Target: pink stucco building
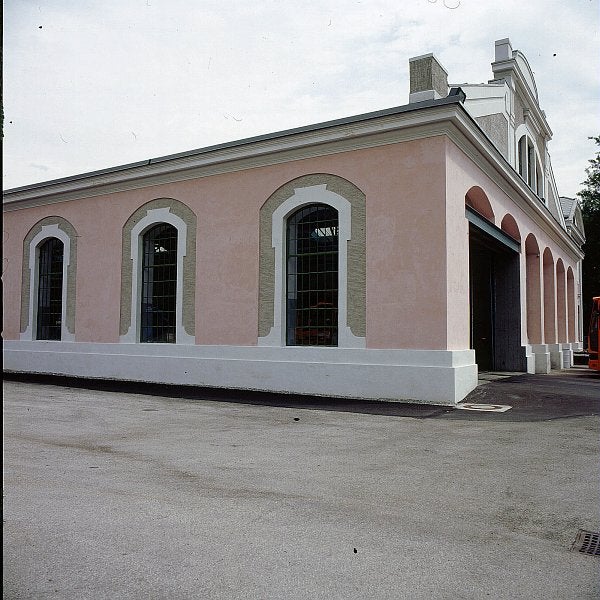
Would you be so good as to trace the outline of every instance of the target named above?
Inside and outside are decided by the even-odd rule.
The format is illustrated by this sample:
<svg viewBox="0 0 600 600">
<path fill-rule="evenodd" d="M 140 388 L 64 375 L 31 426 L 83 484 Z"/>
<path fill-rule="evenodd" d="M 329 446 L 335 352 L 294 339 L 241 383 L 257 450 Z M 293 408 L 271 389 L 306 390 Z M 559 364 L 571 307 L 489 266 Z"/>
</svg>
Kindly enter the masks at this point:
<svg viewBox="0 0 600 600">
<path fill-rule="evenodd" d="M 410 59 L 410 102 L 403 106 L 5 191 L 4 198 L 4 365 L 6 370 L 88 377 L 449 404 L 460 401 L 476 386 L 478 370 L 541 372 L 570 365 L 573 350 L 581 347 L 579 296 L 583 231 L 577 205 L 569 202 L 566 222 L 546 149 L 552 133 L 538 102 L 535 82 L 526 58 L 505 40 L 497 41 L 490 83 L 449 87 L 446 72 L 432 54 Z"/>
</svg>

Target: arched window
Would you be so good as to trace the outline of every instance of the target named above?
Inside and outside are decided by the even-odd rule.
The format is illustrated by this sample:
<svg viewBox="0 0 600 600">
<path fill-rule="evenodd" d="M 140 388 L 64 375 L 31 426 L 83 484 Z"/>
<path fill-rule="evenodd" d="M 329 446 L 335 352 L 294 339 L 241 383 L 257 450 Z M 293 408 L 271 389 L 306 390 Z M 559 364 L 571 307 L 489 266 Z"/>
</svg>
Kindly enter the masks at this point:
<svg viewBox="0 0 600 600">
<path fill-rule="evenodd" d="M 519 174 L 523 179 L 527 181 L 527 138 L 524 134 L 519 140 L 518 145 L 518 170 Z"/>
<path fill-rule="evenodd" d="M 338 342 L 338 266 L 339 230 L 337 209 L 323 204 L 314 204 L 300 208 L 288 218 L 287 225 L 286 268 L 287 330 L 286 339 L 288 345 L 309 345 L 336 346 Z"/>
<path fill-rule="evenodd" d="M 195 264 L 196 216 L 186 205 L 172 198 L 161 198 L 150 201 L 138 208 L 123 225 L 123 260 L 121 272 L 121 301 L 120 342 L 125 343 L 171 343 L 191 345 L 195 343 Z"/>
<path fill-rule="evenodd" d="M 63 309 L 63 269 L 64 247 L 63 242 L 56 238 L 52 237 L 45 240 L 38 248 L 38 289 L 36 339 L 41 340 L 61 340 L 61 336 Z"/>
<path fill-rule="evenodd" d="M 528 140 L 527 155 L 527 164 L 528 166 L 527 181 L 529 185 L 533 190 L 533 191 L 537 191 L 536 181 L 535 158 L 535 151 L 533 145 L 530 140 Z"/>
<path fill-rule="evenodd" d="M 545 196 L 544 189 L 544 184 L 541 166 L 540 161 L 536 159 L 536 191 L 538 196 L 543 200 Z"/>
<path fill-rule="evenodd" d="M 320 357 L 325 345 L 341 348 L 366 348 L 366 198 L 363 192 L 347 180 L 328 174 L 309 174 L 290 181 L 279 188 L 266 200 L 260 210 L 259 263 L 259 302 L 258 345 L 276 347 L 310 345 Z M 298 349 L 294 348 L 288 351 L 296 354 Z M 307 356 L 308 347 L 302 353 Z"/>
<path fill-rule="evenodd" d="M 38 221 L 28 232 L 23 243 L 23 274 L 21 296 L 21 321 L 20 338 L 27 341 L 42 340 L 50 340 L 66 342 L 75 341 L 76 280 L 77 258 L 77 232 L 70 222 L 61 217 L 51 216 Z"/>
<path fill-rule="evenodd" d="M 140 342 L 151 342 L 176 343 L 177 265 L 177 229 L 172 225 L 165 223 L 159 223 L 144 233 L 142 244 L 142 265 Z"/>
<path fill-rule="evenodd" d="M 518 147 L 518 170 L 519 174 L 527 184 L 540 198 L 544 199 L 544 187 L 543 172 L 536 148 L 532 140 L 528 135 L 524 134 L 519 138 Z"/>
</svg>

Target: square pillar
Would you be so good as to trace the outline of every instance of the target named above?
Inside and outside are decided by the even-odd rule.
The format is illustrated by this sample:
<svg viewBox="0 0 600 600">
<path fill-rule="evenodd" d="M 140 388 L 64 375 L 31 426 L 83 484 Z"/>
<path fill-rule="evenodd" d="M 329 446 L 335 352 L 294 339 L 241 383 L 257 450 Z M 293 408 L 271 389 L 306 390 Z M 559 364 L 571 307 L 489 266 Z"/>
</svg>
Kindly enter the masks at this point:
<svg viewBox="0 0 600 600">
<path fill-rule="evenodd" d="M 548 350 L 550 354 L 551 369 L 562 370 L 563 366 L 563 359 L 562 344 L 548 344 Z"/>
<path fill-rule="evenodd" d="M 547 344 L 536 344 L 531 346 L 533 361 L 528 360 L 528 372 L 538 374 L 546 374 L 550 373 L 551 367 L 551 356 Z M 529 371 L 530 363 L 533 370 Z"/>
</svg>

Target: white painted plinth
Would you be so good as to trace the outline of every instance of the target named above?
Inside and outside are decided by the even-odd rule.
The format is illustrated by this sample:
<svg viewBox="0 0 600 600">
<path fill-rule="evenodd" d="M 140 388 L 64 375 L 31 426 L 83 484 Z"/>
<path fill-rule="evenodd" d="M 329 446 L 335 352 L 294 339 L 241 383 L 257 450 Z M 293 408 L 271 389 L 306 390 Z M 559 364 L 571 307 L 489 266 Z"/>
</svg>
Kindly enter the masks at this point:
<svg viewBox="0 0 600 600">
<path fill-rule="evenodd" d="M 532 353 L 534 358 L 533 363 L 533 371 L 529 371 L 529 363 L 528 366 L 528 372 L 539 374 L 546 374 L 550 373 L 551 367 L 551 358 L 550 353 L 546 344 L 536 344 L 531 346 Z"/>
<path fill-rule="evenodd" d="M 550 360 L 552 369 L 561 370 L 563 367 L 563 355 L 562 344 L 548 344 L 548 349 L 550 353 Z"/>
<path fill-rule="evenodd" d="M 564 343 L 559 346 L 561 346 L 562 356 L 562 368 L 569 368 L 573 366 L 573 352 L 571 343 Z"/>
<path fill-rule="evenodd" d="M 405 401 L 449 405 L 459 402 L 477 385 L 477 368 L 473 351 L 351 349 L 287 347 L 190 346 L 167 344 L 104 344 L 34 341 L 6 341 L 4 345 L 4 370 L 9 371 L 64 375 L 68 376 L 200 386 L 392 401 Z"/>
</svg>

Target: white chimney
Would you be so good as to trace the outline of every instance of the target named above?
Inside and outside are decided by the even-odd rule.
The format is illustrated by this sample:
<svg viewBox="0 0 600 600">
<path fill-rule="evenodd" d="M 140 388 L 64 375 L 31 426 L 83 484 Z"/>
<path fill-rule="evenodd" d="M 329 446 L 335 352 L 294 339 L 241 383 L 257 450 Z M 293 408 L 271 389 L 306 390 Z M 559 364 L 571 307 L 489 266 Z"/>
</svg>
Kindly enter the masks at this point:
<svg viewBox="0 0 600 600">
<path fill-rule="evenodd" d="M 513 57 L 513 50 L 509 38 L 499 40 L 495 41 L 495 62 L 497 62 L 512 59 Z"/>
</svg>

